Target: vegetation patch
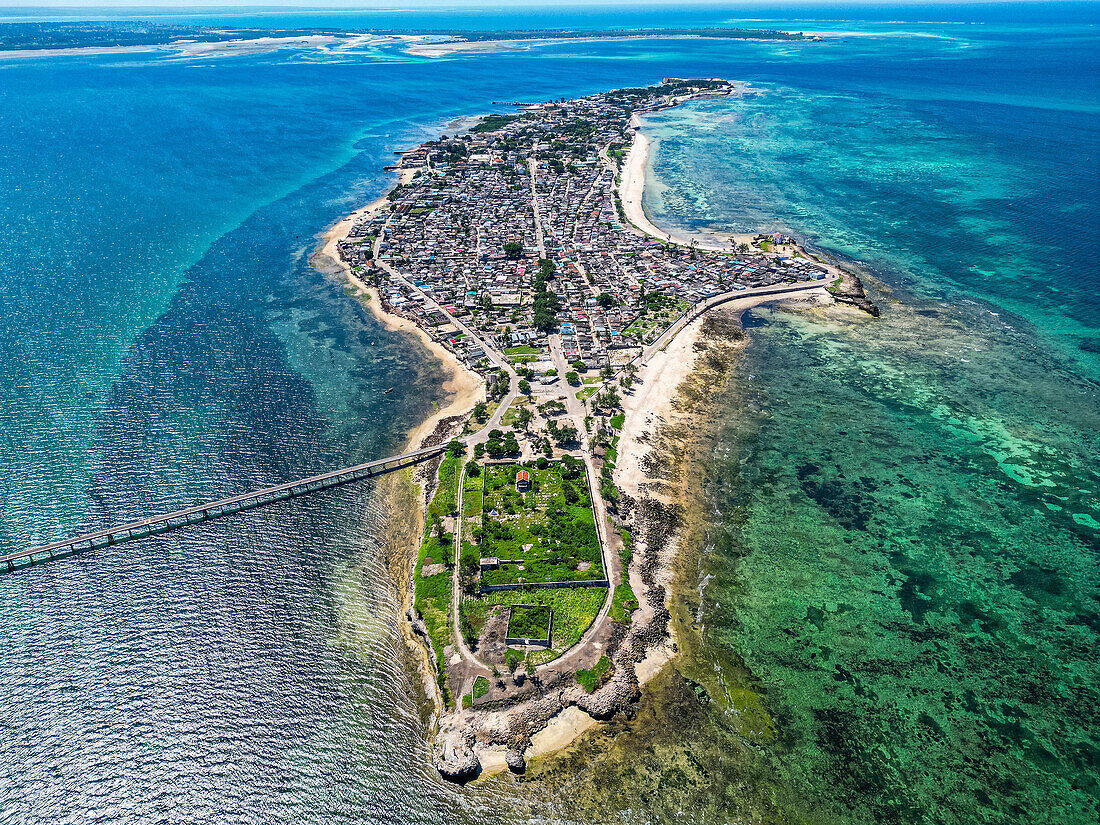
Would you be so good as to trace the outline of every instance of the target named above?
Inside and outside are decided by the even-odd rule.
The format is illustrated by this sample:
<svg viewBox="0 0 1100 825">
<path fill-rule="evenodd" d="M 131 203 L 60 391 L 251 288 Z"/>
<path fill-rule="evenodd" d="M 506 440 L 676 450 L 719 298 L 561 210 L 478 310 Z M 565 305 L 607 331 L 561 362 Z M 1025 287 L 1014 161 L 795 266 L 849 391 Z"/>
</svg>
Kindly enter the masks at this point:
<svg viewBox="0 0 1100 825">
<path fill-rule="evenodd" d="M 449 700 L 444 678 L 445 670 L 444 648 L 453 642 L 449 615 L 452 593 L 452 558 L 453 534 L 447 533 L 440 535 L 426 535 L 421 546 L 416 567 L 414 608 L 423 619 L 432 646 L 436 661 L 437 677 L 445 703 Z M 443 565 L 443 571 L 425 575 L 425 566 L 434 571 L 438 565 Z"/>
<path fill-rule="evenodd" d="M 454 513 L 457 508 L 456 499 L 458 473 L 461 466 L 462 457 L 448 454 L 443 460 L 439 469 L 439 482 L 434 496 L 428 510 L 428 522 L 437 521 L 443 517 Z"/>
<path fill-rule="evenodd" d="M 496 131 L 513 122 L 520 119 L 521 115 L 508 115 L 492 114 L 487 116 L 468 130 L 472 133 L 480 133 Z"/>
<path fill-rule="evenodd" d="M 482 594 L 476 600 L 491 606 L 500 605 L 505 607 L 521 599 L 524 603 L 545 605 L 553 611 L 550 650 L 531 653 L 532 663 L 537 664 L 556 658 L 578 642 L 599 613 L 607 596 L 607 587 L 585 587 L 581 588 L 537 589 L 521 591 L 521 596 L 515 591 L 498 591 Z"/>
<path fill-rule="evenodd" d="M 631 614 L 639 605 L 638 601 L 629 584 L 625 581 L 621 584 L 616 586 L 609 614 L 610 620 L 622 623 L 628 622 Z"/>
<path fill-rule="evenodd" d="M 547 605 L 511 605 L 509 609 L 509 618 L 507 636 L 511 638 L 518 638 L 536 640 L 549 640 L 552 617 L 552 611 Z"/>
<path fill-rule="evenodd" d="M 611 660 L 605 655 L 590 669 L 583 669 L 577 670 L 575 676 L 578 683 L 589 693 L 594 692 L 599 685 L 600 681 L 611 669 Z"/>
<path fill-rule="evenodd" d="M 490 689 L 490 682 L 485 676 L 478 676 L 475 680 L 473 685 L 471 694 L 473 699 L 477 699 L 480 698 L 488 693 Z"/>
<path fill-rule="evenodd" d="M 470 535 L 480 550 L 482 586 L 574 581 L 598 581 L 605 577 L 601 559 L 601 549 L 583 462 L 567 457 L 560 463 L 548 463 L 543 467 L 514 464 L 485 465 L 481 523 Z"/>
</svg>

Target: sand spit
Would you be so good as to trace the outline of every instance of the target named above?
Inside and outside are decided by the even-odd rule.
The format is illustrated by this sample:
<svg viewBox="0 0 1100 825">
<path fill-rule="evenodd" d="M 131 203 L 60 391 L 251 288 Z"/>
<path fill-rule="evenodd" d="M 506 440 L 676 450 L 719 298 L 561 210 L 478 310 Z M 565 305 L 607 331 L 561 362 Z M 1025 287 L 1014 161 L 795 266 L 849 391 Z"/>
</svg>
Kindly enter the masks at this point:
<svg viewBox="0 0 1100 825">
<path fill-rule="evenodd" d="M 184 39 L 161 43 L 120 46 L 99 46 L 0 50 L 0 59 L 25 59 L 62 56 L 91 56 L 115 54 L 162 52 L 177 58 L 206 58 L 262 54 L 284 49 L 330 51 L 335 53 L 364 49 L 413 44 L 423 40 L 423 35 L 383 35 L 348 33 L 344 34 L 323 34 L 280 37 L 275 36 L 218 40 L 192 40 Z"/>
</svg>

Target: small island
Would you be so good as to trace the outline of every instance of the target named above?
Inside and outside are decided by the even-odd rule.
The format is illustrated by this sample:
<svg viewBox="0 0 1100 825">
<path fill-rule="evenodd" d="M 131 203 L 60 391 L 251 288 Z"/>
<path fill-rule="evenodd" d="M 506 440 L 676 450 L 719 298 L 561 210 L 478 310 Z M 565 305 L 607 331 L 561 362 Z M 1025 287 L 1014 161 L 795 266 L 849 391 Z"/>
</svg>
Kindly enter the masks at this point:
<svg viewBox="0 0 1100 825">
<path fill-rule="evenodd" d="M 747 307 L 778 300 L 817 304 L 844 302 L 876 315 L 858 279 L 783 234 L 731 235 L 718 244 L 673 237 L 651 224 L 642 204 L 648 146 L 639 129 L 643 114 L 704 97 L 747 94 L 747 85 L 719 79 L 666 79 L 658 85 L 529 105 L 483 118 L 468 130 L 399 153 L 400 183 L 386 195 L 333 227 L 319 253 L 382 320 L 417 333 L 448 364 L 465 391 L 418 443 L 450 444 L 424 477 L 423 529 L 413 569 L 408 625 L 425 654 L 426 687 L 436 703 L 435 765 L 446 778 L 465 782 L 483 772 L 524 770 L 529 759 L 562 746 L 599 720 L 630 709 L 644 684 L 677 652 L 667 593 L 680 533 L 674 428 L 705 412 L 707 394 L 727 376 L 732 354 L 742 343 L 740 316 Z"/>
</svg>

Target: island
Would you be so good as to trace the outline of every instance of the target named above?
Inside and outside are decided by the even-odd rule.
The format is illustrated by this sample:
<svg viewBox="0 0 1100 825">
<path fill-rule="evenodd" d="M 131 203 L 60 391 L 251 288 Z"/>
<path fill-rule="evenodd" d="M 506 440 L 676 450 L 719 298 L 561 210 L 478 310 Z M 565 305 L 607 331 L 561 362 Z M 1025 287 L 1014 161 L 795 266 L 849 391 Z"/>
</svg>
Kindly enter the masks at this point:
<svg viewBox="0 0 1100 825">
<path fill-rule="evenodd" d="M 471 30 L 457 29 L 401 29 L 377 27 L 329 28 L 306 27 L 301 28 L 227 27 L 159 23 L 122 19 L 111 21 L 83 21 L 67 22 L 47 21 L 0 23 L 0 51 L 24 50 L 130 48 L 144 46 L 192 46 L 196 44 L 259 44 L 263 41 L 280 41 L 298 46 L 344 44 L 354 48 L 366 44 L 469 44 L 511 41 L 556 41 L 602 39 L 687 37 L 753 40 L 821 40 L 820 36 L 780 30 L 719 27 L 674 28 L 564 29 Z"/>
<path fill-rule="evenodd" d="M 671 236 L 651 223 L 642 203 L 648 146 L 640 128 L 645 113 L 707 97 L 749 94 L 748 85 L 719 79 L 666 78 L 659 84 L 537 104 L 517 104 L 513 113 L 487 115 L 469 129 L 398 153 L 400 181 L 389 193 L 331 229 L 314 260 L 334 273 L 384 321 L 417 333 L 450 367 L 460 399 L 415 436 L 417 443 L 450 445 L 422 476 L 423 496 L 407 611 L 409 636 L 422 651 L 426 688 L 435 703 L 435 765 L 446 778 L 464 782 L 483 772 L 524 770 L 529 759 L 564 745 L 599 720 L 631 710 L 644 683 L 675 655 L 678 646 L 667 593 L 680 539 L 685 439 L 728 374 L 744 336 L 739 319 L 746 308 L 766 302 L 848 303 L 875 316 L 859 278 L 782 233 L 731 235 L 715 243 Z"/>
</svg>

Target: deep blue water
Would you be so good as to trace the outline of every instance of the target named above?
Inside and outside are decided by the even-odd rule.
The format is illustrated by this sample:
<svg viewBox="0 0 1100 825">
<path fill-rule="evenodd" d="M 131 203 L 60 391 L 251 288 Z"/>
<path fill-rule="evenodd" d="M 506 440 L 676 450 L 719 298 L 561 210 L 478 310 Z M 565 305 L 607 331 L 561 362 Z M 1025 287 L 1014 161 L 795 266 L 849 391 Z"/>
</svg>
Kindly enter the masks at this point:
<svg viewBox="0 0 1100 825">
<path fill-rule="evenodd" d="M 977 397 L 964 422 L 985 441 L 991 472 L 1011 487 L 998 506 L 1017 525 L 1039 505 L 1011 484 L 1035 475 L 1056 480 L 1061 551 L 1078 560 L 1071 615 L 1084 626 L 1095 620 L 1097 484 L 1088 456 L 1097 450 L 1097 171 L 1100 51 L 1093 9 L 1066 4 L 1040 22 L 1018 9 L 863 9 L 849 15 L 798 10 L 797 29 L 865 32 L 816 44 L 674 40 L 568 44 L 434 60 L 389 50 L 356 54 L 280 51 L 262 55 L 187 59 L 161 53 L 0 60 L 0 463 L 0 551 L 58 538 L 77 530 L 386 454 L 438 399 L 438 371 L 413 342 L 385 331 L 307 264 L 318 232 L 383 189 L 393 149 L 441 132 L 452 118 L 489 110 L 492 99 L 540 99 L 654 82 L 666 76 L 719 76 L 752 81 L 762 94 L 715 110 L 674 113 L 654 125 L 658 190 L 649 207 L 670 226 L 789 228 L 838 253 L 865 261 L 912 306 L 973 300 L 980 309 L 949 316 L 952 330 L 984 327 L 993 311 L 1011 317 L 1010 343 L 969 342 L 996 352 L 988 386 L 966 371 L 948 398 L 948 417 Z M 83 821 L 82 811 L 97 809 L 106 821 L 422 821 L 571 815 L 554 787 L 500 782 L 465 792 L 441 785 L 424 760 L 421 725 L 398 663 L 393 597 L 382 578 L 377 504 L 366 490 L 349 490 L 0 578 L 1 691 L 8 699 L 0 725 L 0 822 Z M 779 11 L 740 9 L 565 11 L 559 14 L 413 15 L 421 26 L 700 25 L 776 15 Z M 855 805 L 793 779 L 782 761 L 766 780 L 799 816 L 859 821 Z M 894 410 L 943 390 L 917 367 L 920 345 L 905 356 L 873 351 L 895 378 L 881 403 Z M 187 21 L 239 25 L 365 25 L 362 15 L 202 14 Z M 1020 423 L 1040 403 L 1031 395 L 1012 407 L 1012 375 L 1054 376 L 1038 421 L 1050 424 L 1047 443 Z M 815 334 L 761 332 L 759 369 L 789 382 L 778 366 Z M 637 796 L 606 794 L 590 816 L 611 820 L 630 807 L 673 815 L 639 789 Z M 747 815 L 763 802 L 748 794 L 702 800 L 712 819 Z M 838 386 L 878 386 L 854 358 L 835 360 Z M 800 731 L 798 697 L 775 690 L 776 714 Z M 988 821 L 1023 821 L 1006 791 Z M 979 25 L 896 23 L 980 14 Z M 1080 789 L 1087 757 L 1078 755 L 1063 773 Z M 918 763 L 908 769 L 933 777 L 956 766 Z M 1096 659 L 1071 654 L 1086 683 Z M 379 15 L 377 25 L 414 25 L 402 15 Z M 752 644 L 730 630 L 715 646 Z M 789 683 L 763 657 L 758 669 Z M 1083 733 L 1078 753 L 1097 752 Z"/>
</svg>

